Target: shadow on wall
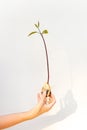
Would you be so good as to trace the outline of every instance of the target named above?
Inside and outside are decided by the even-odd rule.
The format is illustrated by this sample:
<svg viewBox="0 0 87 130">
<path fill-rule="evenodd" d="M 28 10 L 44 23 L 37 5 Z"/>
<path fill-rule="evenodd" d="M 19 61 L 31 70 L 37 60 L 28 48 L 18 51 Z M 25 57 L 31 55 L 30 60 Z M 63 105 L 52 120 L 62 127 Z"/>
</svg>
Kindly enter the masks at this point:
<svg viewBox="0 0 87 130">
<path fill-rule="evenodd" d="M 77 104 L 73 96 L 73 94 L 71 90 L 69 90 L 66 94 L 64 98 L 62 99 L 64 100 L 60 100 L 60 109 L 55 115 L 49 116 L 44 117 L 36 119 L 31 123 L 29 125 L 29 129 L 34 130 L 34 129 L 37 130 L 42 130 L 42 129 L 47 127 L 57 122 L 61 121 L 65 119 L 72 114 L 75 113 L 75 112 L 77 108 Z"/>
</svg>

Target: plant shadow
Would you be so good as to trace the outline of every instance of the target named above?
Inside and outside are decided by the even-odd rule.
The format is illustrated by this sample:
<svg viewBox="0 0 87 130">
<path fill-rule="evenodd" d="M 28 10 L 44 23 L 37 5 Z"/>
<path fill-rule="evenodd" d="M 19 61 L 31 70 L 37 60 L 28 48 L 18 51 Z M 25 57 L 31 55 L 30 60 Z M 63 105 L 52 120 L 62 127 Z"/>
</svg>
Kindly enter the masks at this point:
<svg viewBox="0 0 87 130">
<path fill-rule="evenodd" d="M 64 100 L 60 99 L 60 110 L 54 115 L 41 117 L 36 119 L 29 124 L 29 128 L 32 130 L 35 130 L 33 129 L 38 130 L 42 130 L 42 129 L 47 127 L 57 122 L 61 121 L 65 119 L 72 114 L 75 113 L 75 112 L 77 108 L 77 104 L 73 96 L 73 94 L 71 90 L 69 90 L 66 94 L 64 98 L 62 99 Z"/>
</svg>

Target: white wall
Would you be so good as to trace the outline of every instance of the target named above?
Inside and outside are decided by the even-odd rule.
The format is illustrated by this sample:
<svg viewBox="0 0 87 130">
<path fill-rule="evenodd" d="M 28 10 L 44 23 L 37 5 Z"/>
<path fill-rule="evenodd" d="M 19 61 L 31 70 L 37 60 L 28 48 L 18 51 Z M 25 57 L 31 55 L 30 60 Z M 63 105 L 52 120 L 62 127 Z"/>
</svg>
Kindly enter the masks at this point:
<svg viewBox="0 0 87 130">
<path fill-rule="evenodd" d="M 29 109 L 33 107 L 36 103 L 36 96 L 39 91 L 46 80 L 45 55 L 44 51 L 43 44 L 39 36 L 33 36 L 30 38 L 27 37 L 28 33 L 35 29 L 33 25 L 35 23 L 39 20 L 43 29 L 46 28 L 49 30 L 49 34 L 45 36 L 47 43 L 48 50 L 49 54 L 50 66 L 50 83 L 52 87 L 52 90 L 56 97 L 57 102 L 54 108 L 49 112 L 39 117 L 34 120 L 25 122 L 16 126 L 9 128 L 9 130 L 54 130 L 59 130 L 57 129 L 66 130 L 82 129 L 86 130 L 87 128 L 86 122 L 87 118 L 87 73 L 87 0 L 60 0 L 62 1 L 54 0 L 46 0 L 42 1 L 40 0 L 34 1 L 36 0 L 13 0 L 15 1 L 9 0 L 0 0 L 0 115 L 5 114 L 24 111 Z"/>
</svg>

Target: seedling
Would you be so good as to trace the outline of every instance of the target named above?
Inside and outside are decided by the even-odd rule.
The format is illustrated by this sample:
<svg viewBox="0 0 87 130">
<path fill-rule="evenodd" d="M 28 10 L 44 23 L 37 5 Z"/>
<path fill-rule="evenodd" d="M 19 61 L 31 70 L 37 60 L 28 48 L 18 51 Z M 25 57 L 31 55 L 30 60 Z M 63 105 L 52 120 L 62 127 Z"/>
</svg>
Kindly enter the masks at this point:
<svg viewBox="0 0 87 130">
<path fill-rule="evenodd" d="M 45 50 L 46 57 L 47 71 L 47 79 L 46 83 L 42 88 L 42 92 L 46 91 L 46 95 L 48 98 L 51 94 L 51 89 L 49 83 L 49 64 L 48 53 L 46 44 L 43 34 L 47 34 L 48 32 L 48 30 L 44 29 L 46 30 L 41 31 L 40 29 L 40 25 L 39 20 L 37 24 L 34 24 L 34 25 L 37 29 L 37 31 L 34 31 L 28 34 L 28 36 L 30 36 L 34 34 L 39 34 L 41 37 L 43 41 Z"/>
</svg>

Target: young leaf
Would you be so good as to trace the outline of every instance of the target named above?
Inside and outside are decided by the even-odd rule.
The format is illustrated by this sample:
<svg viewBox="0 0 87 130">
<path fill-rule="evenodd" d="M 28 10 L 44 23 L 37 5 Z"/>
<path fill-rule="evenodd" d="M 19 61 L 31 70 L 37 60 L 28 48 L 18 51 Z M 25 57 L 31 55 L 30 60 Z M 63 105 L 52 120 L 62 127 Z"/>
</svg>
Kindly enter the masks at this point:
<svg viewBox="0 0 87 130">
<path fill-rule="evenodd" d="M 36 24 L 34 24 L 37 29 L 38 27 L 38 25 Z"/>
<path fill-rule="evenodd" d="M 47 34 L 49 32 L 47 30 L 43 30 L 42 34 Z"/>
<path fill-rule="evenodd" d="M 30 36 L 33 34 L 38 33 L 35 31 L 33 32 L 32 32 L 29 34 L 27 35 Z"/>
<path fill-rule="evenodd" d="M 39 20 L 38 22 L 38 28 L 40 25 Z"/>
</svg>

